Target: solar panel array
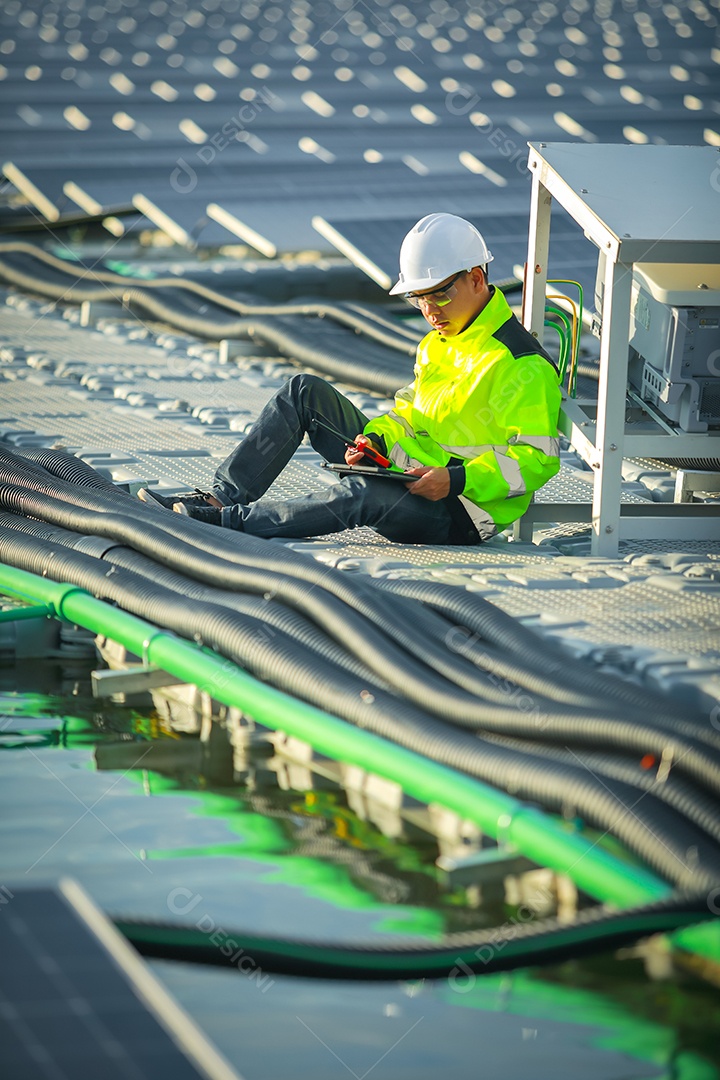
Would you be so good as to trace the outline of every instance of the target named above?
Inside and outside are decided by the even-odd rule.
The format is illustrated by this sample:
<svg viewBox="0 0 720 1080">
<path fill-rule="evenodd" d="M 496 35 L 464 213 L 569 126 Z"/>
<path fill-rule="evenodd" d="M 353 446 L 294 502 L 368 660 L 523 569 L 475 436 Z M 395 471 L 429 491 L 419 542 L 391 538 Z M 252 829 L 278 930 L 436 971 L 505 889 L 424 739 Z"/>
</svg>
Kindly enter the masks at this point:
<svg viewBox="0 0 720 1080">
<path fill-rule="evenodd" d="M 647 0 L 502 3 L 497 0 L 433 0 L 407 4 L 383 0 L 292 0 L 173 0 L 39 3 L 10 0 L 0 10 L 0 76 L 4 81 L 1 116 L 6 174 L 50 220 L 62 206 L 93 211 L 132 203 L 178 243 L 222 244 L 243 239 L 265 254 L 330 247 L 311 224 L 315 214 L 329 220 L 414 219 L 430 211 L 474 212 L 489 223 L 499 214 L 517 217 L 516 235 L 522 243 L 529 201 L 527 139 L 720 145 L 718 0 Z"/>
</svg>

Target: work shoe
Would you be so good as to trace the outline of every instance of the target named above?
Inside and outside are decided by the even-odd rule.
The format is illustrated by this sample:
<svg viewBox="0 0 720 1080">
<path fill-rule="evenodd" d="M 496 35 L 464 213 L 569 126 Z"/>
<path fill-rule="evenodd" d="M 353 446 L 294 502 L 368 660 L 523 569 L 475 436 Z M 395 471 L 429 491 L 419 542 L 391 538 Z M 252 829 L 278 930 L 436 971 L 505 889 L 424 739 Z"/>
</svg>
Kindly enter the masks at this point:
<svg viewBox="0 0 720 1080">
<path fill-rule="evenodd" d="M 197 488 L 195 494 L 164 496 L 157 492 L 143 488 L 138 491 L 138 498 L 145 503 L 156 503 L 164 508 L 173 511 L 178 504 L 185 506 L 211 506 L 220 505 L 211 493 L 201 491 Z"/>
<path fill-rule="evenodd" d="M 183 514 L 195 520 L 218 526 L 222 524 L 221 519 L 222 507 L 217 507 L 209 505 L 189 505 L 179 500 L 174 503 L 173 510 L 177 513 Z"/>
</svg>

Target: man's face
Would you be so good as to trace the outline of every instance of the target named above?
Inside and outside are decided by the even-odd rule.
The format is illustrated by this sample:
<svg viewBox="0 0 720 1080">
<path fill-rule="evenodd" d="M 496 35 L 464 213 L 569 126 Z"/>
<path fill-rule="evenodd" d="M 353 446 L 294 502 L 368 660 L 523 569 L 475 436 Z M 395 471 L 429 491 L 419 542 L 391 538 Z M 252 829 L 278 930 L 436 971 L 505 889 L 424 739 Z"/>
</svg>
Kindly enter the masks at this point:
<svg viewBox="0 0 720 1080">
<path fill-rule="evenodd" d="M 439 284 L 432 292 L 421 294 L 414 294 L 415 303 L 419 308 L 427 322 L 444 337 L 451 337 L 460 333 L 473 322 L 490 298 L 490 293 L 482 268 L 476 267 L 471 270 L 452 275 Z"/>
</svg>

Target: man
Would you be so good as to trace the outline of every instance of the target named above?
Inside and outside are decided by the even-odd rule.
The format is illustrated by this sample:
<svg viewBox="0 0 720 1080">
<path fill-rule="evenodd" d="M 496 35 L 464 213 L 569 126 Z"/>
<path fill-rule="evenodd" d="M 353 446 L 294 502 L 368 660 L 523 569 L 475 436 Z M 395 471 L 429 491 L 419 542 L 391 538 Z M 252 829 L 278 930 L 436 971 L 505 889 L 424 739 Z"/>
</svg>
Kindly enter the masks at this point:
<svg viewBox="0 0 720 1080">
<path fill-rule="evenodd" d="M 368 525 L 392 541 L 432 544 L 478 544 L 523 515 L 534 492 L 559 470 L 557 421 L 560 402 L 557 372 L 551 359 L 514 317 L 503 295 L 487 282 L 487 265 L 493 258 L 479 232 L 468 222 L 451 214 L 437 213 L 422 218 L 402 241 L 399 278 L 390 295 L 400 294 L 421 311 L 432 328 L 418 346 L 413 383 L 397 392 L 393 410 L 371 421 L 321 377 L 300 374 L 290 379 L 264 408 L 252 431 L 217 470 L 212 493 L 171 500 L 145 490 L 139 495 L 197 519 L 263 537 L 307 537 Z M 262 499 L 307 433 L 314 448 L 329 461 L 360 464 L 364 456 L 315 421 L 323 422 L 353 440 L 362 432 L 393 463 L 419 479 L 407 483 L 350 474 L 324 491 L 287 499 Z"/>
</svg>

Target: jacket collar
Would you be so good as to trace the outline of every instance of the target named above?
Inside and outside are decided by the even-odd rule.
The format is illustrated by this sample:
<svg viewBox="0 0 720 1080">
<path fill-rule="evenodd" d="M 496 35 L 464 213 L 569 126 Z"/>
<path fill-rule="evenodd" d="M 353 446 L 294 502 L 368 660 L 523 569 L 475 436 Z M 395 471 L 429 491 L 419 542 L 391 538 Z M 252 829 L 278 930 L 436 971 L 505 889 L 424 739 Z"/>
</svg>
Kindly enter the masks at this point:
<svg viewBox="0 0 720 1080">
<path fill-rule="evenodd" d="M 447 340 L 454 344 L 461 345 L 471 340 L 475 343 L 485 340 L 494 334 L 508 319 L 512 313 L 504 294 L 494 286 L 490 286 L 491 294 L 489 301 L 469 326 L 462 332 Z"/>
<path fill-rule="evenodd" d="M 421 344 L 426 347 L 439 346 L 441 342 L 445 345 L 456 348 L 461 352 L 469 345 L 476 348 L 492 336 L 511 316 L 512 312 L 503 293 L 497 287 L 490 285 L 491 295 L 489 301 L 468 327 L 458 334 L 450 337 L 444 337 L 438 330 L 430 330 Z"/>
</svg>

